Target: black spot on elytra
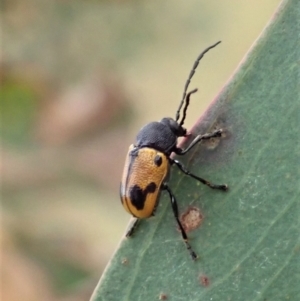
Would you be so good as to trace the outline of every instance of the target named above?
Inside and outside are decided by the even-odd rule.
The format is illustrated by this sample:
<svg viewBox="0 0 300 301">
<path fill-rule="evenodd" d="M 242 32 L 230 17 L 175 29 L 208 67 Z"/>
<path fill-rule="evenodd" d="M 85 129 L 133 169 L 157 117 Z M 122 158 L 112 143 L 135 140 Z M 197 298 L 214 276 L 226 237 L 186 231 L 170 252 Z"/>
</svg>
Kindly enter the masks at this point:
<svg viewBox="0 0 300 301">
<path fill-rule="evenodd" d="M 160 165 L 161 167 L 162 161 L 162 157 L 160 155 L 156 155 L 154 159 L 154 161 L 155 165 L 159 167 Z"/>
<path fill-rule="evenodd" d="M 157 186 L 156 185 L 154 182 L 152 182 L 147 185 L 147 187 L 143 190 L 137 185 L 133 185 L 135 186 L 131 187 L 129 193 L 131 202 L 138 210 L 142 210 L 144 207 L 145 201 L 148 193 L 152 193 L 155 192 Z"/>
</svg>

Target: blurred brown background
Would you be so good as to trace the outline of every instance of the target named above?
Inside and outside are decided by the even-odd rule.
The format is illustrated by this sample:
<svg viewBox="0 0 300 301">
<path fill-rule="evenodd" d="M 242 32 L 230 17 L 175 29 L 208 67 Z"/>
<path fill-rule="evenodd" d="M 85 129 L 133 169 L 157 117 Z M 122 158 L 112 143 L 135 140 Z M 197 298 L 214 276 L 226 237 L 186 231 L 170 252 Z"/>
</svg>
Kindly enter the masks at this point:
<svg viewBox="0 0 300 301">
<path fill-rule="evenodd" d="M 2 300 L 17 301 L 88 300 L 106 264 L 116 248 L 130 218 L 120 205 L 118 189 L 126 152 L 138 129 L 148 121 L 160 119 L 165 116 L 174 116 L 181 97 L 186 78 L 196 57 L 204 48 L 221 39 L 223 43 L 206 55 L 191 84 L 191 88 L 199 87 L 199 91 L 193 98 L 186 123 L 187 127 L 191 127 L 212 98 L 217 94 L 268 21 L 280 0 L 216 1 L 209 0 L 156 1 L 36 0 L 2 0 L 1 14 L 2 40 L 2 54 L 0 62 L 1 90 L 1 203 L 1 288 Z"/>
</svg>

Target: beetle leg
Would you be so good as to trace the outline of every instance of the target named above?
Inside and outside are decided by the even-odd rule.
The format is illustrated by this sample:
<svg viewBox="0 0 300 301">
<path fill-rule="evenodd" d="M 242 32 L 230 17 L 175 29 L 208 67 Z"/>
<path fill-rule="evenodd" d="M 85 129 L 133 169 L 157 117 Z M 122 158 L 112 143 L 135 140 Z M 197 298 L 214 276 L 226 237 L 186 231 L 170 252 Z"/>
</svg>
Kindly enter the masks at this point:
<svg viewBox="0 0 300 301">
<path fill-rule="evenodd" d="M 218 185 L 220 184 L 214 184 L 204 179 L 193 174 L 188 170 L 185 167 L 180 161 L 169 158 L 169 159 L 171 163 L 175 163 L 178 168 L 184 173 L 189 176 L 199 181 L 204 184 L 213 189 L 217 189 L 221 190 L 226 191 L 228 190 L 228 186 L 225 184 Z"/>
<path fill-rule="evenodd" d="M 167 185 L 168 184 L 163 183 L 162 188 L 163 189 L 167 190 L 167 191 L 169 194 L 171 202 L 173 212 L 176 220 L 180 229 L 182 236 L 182 237 L 189 252 L 193 260 L 195 260 L 197 259 L 197 255 L 196 254 L 192 249 L 191 245 L 188 242 L 188 238 L 186 233 L 179 219 L 179 215 L 177 202 L 175 198 L 175 197 L 170 189 Z"/>
<path fill-rule="evenodd" d="M 132 225 L 130 225 L 130 227 L 126 234 L 126 237 L 131 237 L 135 230 L 136 230 L 137 226 L 139 223 L 140 219 L 136 218 L 136 219 Z"/>
<path fill-rule="evenodd" d="M 178 155 L 183 155 L 190 151 L 195 145 L 203 140 L 209 139 L 217 137 L 221 137 L 223 131 L 222 128 L 211 133 L 207 133 L 202 135 L 198 135 L 191 143 L 187 148 L 183 150 L 184 149 L 179 148 L 175 148 L 174 152 Z"/>
</svg>

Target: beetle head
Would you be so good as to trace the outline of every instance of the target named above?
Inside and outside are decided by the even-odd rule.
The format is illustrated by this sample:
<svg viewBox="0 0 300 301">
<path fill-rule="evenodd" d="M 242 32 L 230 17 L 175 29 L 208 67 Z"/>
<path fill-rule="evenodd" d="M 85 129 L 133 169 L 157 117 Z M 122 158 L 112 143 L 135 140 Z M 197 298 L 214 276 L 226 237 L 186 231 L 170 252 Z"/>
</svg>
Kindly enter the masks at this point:
<svg viewBox="0 0 300 301">
<path fill-rule="evenodd" d="M 177 137 L 181 137 L 186 135 L 187 134 L 187 130 L 183 127 L 176 121 L 172 118 L 168 117 L 164 117 L 160 122 L 166 126 L 168 126 L 171 130 Z"/>
</svg>

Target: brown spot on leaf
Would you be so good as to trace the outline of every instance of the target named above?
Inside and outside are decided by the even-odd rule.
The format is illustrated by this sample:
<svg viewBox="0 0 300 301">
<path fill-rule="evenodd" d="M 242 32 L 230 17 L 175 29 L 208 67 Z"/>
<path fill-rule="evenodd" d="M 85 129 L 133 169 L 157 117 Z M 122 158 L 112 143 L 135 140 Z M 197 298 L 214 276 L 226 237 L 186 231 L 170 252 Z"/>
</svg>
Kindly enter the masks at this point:
<svg viewBox="0 0 300 301">
<path fill-rule="evenodd" d="M 210 279 L 205 275 L 200 275 L 199 279 L 202 286 L 207 287 L 210 285 Z"/>
<path fill-rule="evenodd" d="M 181 220 L 182 225 L 187 233 L 191 231 L 194 230 L 199 227 L 202 222 L 204 217 L 202 213 L 199 208 L 195 207 L 189 207 L 181 216 L 180 220 Z"/>
<path fill-rule="evenodd" d="M 159 300 L 167 300 L 168 297 L 167 296 L 165 293 L 160 293 L 159 298 Z"/>
</svg>

